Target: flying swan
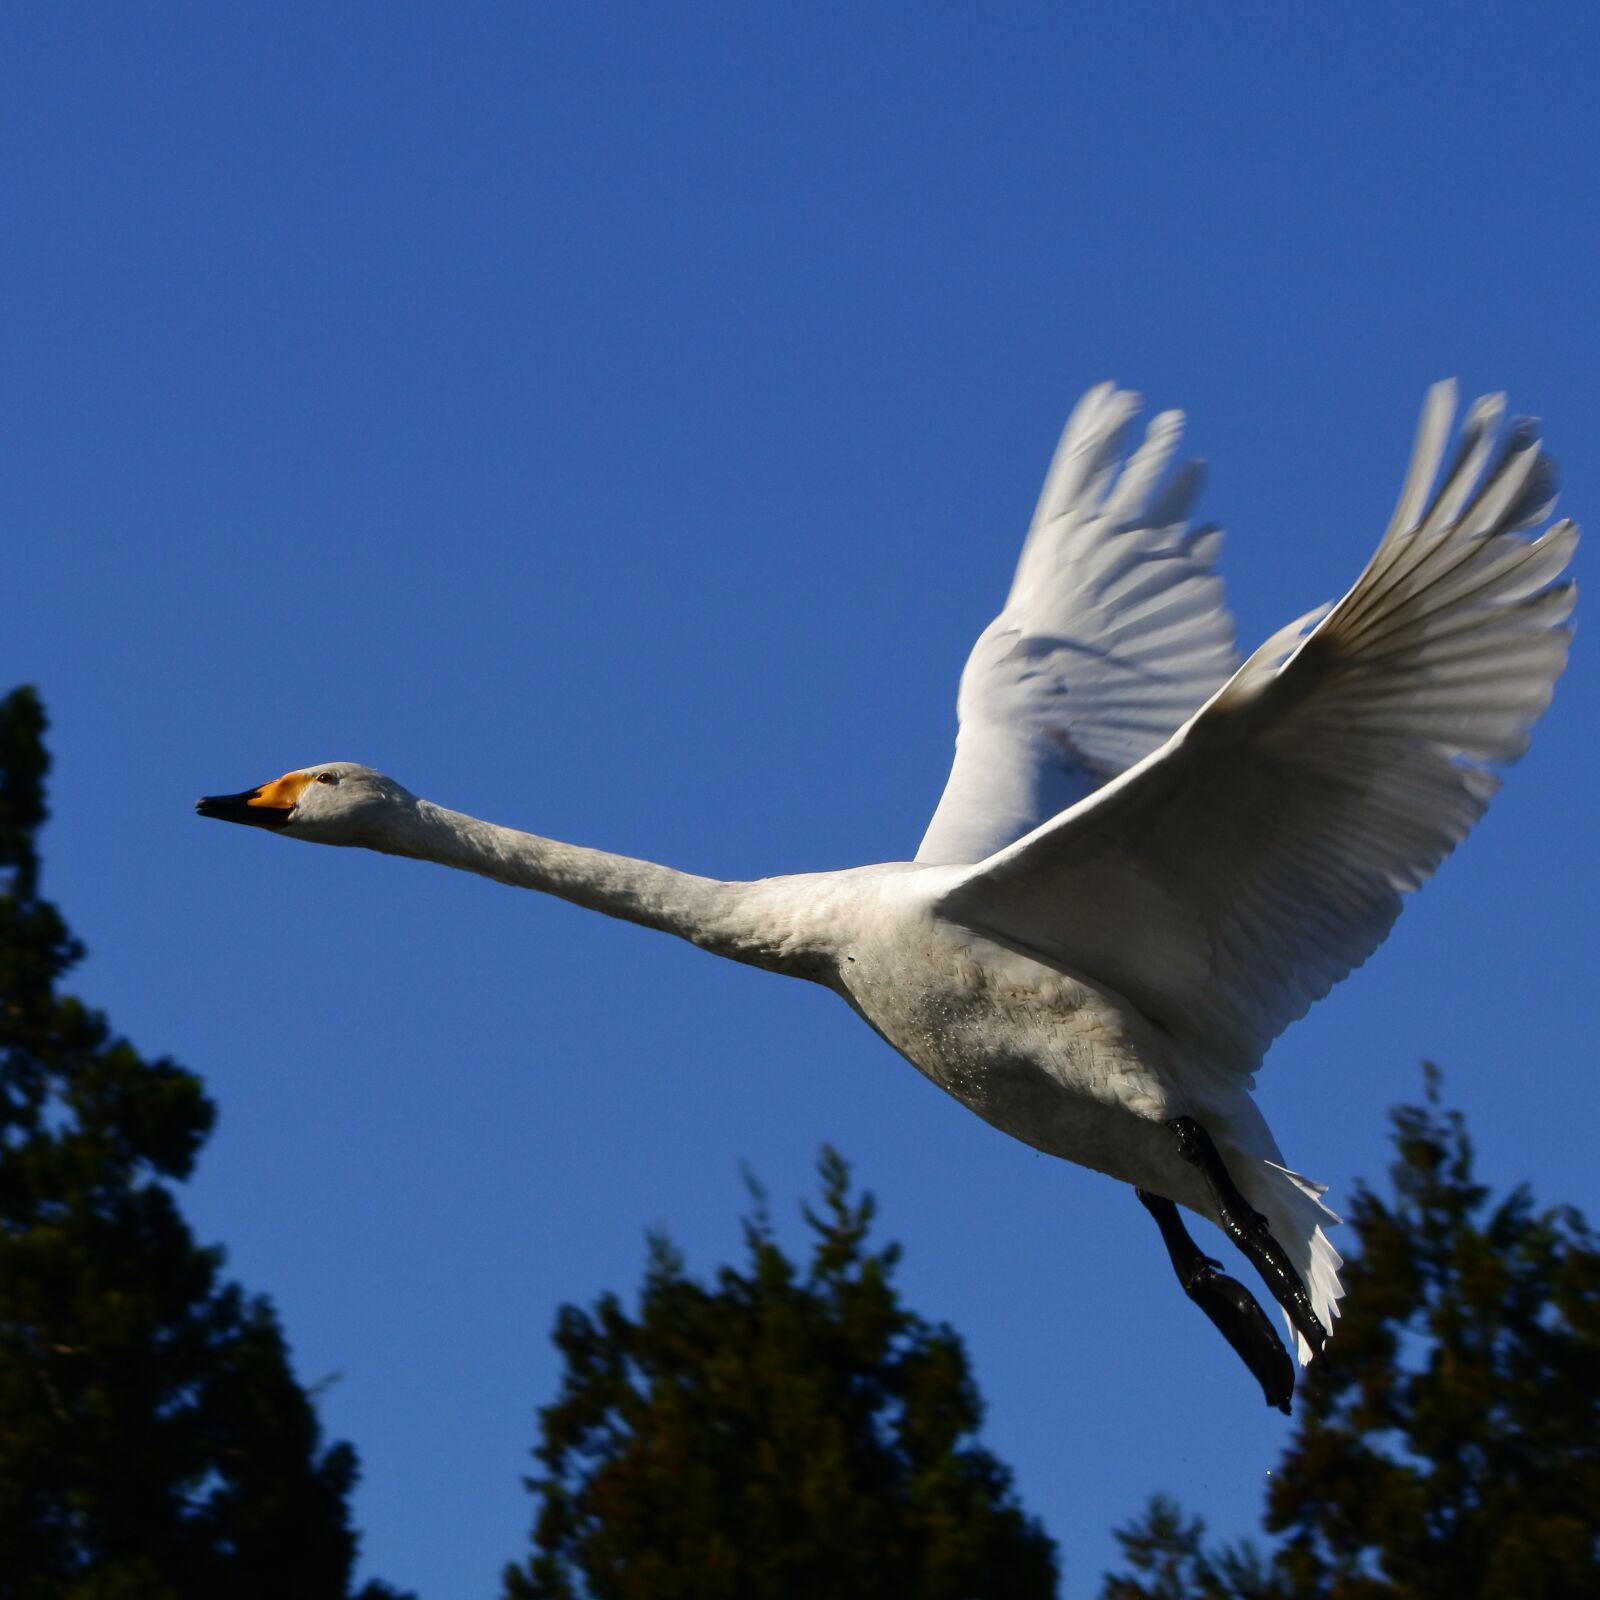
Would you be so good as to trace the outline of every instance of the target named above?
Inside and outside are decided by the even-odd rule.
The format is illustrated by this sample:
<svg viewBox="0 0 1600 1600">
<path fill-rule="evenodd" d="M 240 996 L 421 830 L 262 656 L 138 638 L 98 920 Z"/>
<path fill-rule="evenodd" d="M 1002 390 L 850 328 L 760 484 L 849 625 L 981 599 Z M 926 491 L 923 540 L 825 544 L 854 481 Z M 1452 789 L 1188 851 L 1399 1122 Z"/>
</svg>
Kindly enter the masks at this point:
<svg viewBox="0 0 1600 1600">
<path fill-rule="evenodd" d="M 1077 404 L 1055 452 L 1005 606 L 977 639 L 960 682 L 956 755 L 944 793 L 914 860 L 743 882 L 719 881 L 498 826 L 434 805 L 369 767 L 342 761 L 303 768 L 244 793 L 201 799 L 198 813 L 300 839 L 431 860 L 669 932 L 724 956 L 829 986 L 926 1077 L 1024 1144 L 1133 1184 L 1158 1226 L 1181 1283 L 1244 1359 L 1270 1404 L 1288 1412 L 1295 1367 L 1254 1298 L 1190 1240 L 1179 1206 L 1222 1226 L 1282 1305 L 1302 1365 L 1325 1349 L 1342 1291 L 1322 1188 L 1288 1168 L 1249 1090 L 1271 1040 L 1378 947 L 1403 905 L 1479 818 L 1499 782 L 1492 768 L 1519 758 L 1566 659 L 1575 586 L 1558 580 L 1578 539 L 1570 519 L 1524 539 L 1552 510 L 1555 474 L 1527 420 L 1503 425 L 1503 396 L 1476 401 L 1441 474 L 1456 401 L 1453 383 L 1429 391 L 1397 509 L 1372 559 L 1343 599 L 1289 624 L 1240 665 L 1214 565 L 1221 533 L 1188 524 L 1200 464 L 1171 465 L 1183 417 L 1166 411 L 1126 450 L 1139 397 L 1103 383 Z"/>
</svg>

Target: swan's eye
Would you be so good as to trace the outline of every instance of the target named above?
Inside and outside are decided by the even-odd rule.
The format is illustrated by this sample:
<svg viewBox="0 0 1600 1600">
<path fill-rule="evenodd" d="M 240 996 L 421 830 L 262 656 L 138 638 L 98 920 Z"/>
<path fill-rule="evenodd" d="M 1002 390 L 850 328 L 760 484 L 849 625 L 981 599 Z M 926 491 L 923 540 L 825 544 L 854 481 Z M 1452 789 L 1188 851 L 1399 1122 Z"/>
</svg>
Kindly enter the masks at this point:
<svg viewBox="0 0 1600 1600">
<path fill-rule="evenodd" d="M 329 771 L 325 771 L 317 773 L 314 780 L 320 784 L 335 784 L 339 781 L 339 777 L 337 773 Z"/>
</svg>

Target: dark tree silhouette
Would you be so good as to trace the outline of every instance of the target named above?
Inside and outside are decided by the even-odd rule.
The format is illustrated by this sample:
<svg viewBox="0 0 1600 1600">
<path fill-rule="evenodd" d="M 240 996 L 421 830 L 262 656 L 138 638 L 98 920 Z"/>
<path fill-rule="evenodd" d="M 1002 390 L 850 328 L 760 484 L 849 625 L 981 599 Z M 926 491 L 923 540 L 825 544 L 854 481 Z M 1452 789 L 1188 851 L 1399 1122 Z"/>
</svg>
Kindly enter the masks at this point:
<svg viewBox="0 0 1600 1600">
<path fill-rule="evenodd" d="M 1016 1505 L 1008 1471 L 972 1440 L 982 1410 L 960 1340 L 946 1327 L 932 1327 L 900 1304 L 891 1280 L 897 1247 L 868 1248 L 873 1199 L 852 1200 L 846 1164 L 826 1149 L 821 1160 L 822 1208 L 804 1213 L 816 1239 L 803 1269 L 776 1244 L 759 1190 L 745 1225 L 746 1262 L 720 1269 L 713 1287 L 693 1280 L 666 1238 L 652 1235 L 639 1308 L 631 1315 L 609 1294 L 589 1312 L 568 1306 L 559 1315 L 555 1338 L 567 1366 L 560 1398 L 541 1412 L 540 1476 L 528 1481 L 538 1503 L 533 1556 L 505 1573 L 506 1600 L 817 1600 L 916 1596 L 920 1600 L 1028 1600 L 1056 1592 L 1052 1540 Z"/>
<path fill-rule="evenodd" d="M 346 1506 L 357 1463 L 348 1445 L 321 1446 L 312 1404 L 291 1373 L 282 1336 L 269 1304 L 220 1279 L 221 1251 L 196 1246 L 168 1187 L 189 1174 L 214 1114 L 196 1077 L 169 1060 L 145 1060 L 79 1000 L 58 993 L 57 984 L 83 953 L 54 907 L 39 897 L 36 834 L 45 819 L 45 715 L 30 689 L 0 700 L 0 1597 L 18 1600 L 346 1600 L 356 1545 Z M 367 1600 L 393 1592 L 372 1583 L 359 1592 Z"/>
<path fill-rule="evenodd" d="M 1575 1600 L 1600 1594 L 1600 1239 L 1573 1207 L 1538 1210 L 1526 1185 L 1496 1201 L 1474 1177 L 1473 1152 L 1461 1114 L 1441 1108 L 1437 1070 L 1426 1067 L 1424 1103 L 1396 1109 L 1390 1197 L 1359 1187 L 1350 1217 L 1357 1244 L 1329 1368 L 1304 1383 L 1298 1424 L 1269 1490 L 1263 1523 L 1277 1541 L 1267 1555 L 1246 1546 L 1209 1550 L 1201 1523 L 1159 1496 L 1139 1521 L 1119 1533 L 1129 1570 L 1106 1580 L 1101 1600 Z"/>
</svg>

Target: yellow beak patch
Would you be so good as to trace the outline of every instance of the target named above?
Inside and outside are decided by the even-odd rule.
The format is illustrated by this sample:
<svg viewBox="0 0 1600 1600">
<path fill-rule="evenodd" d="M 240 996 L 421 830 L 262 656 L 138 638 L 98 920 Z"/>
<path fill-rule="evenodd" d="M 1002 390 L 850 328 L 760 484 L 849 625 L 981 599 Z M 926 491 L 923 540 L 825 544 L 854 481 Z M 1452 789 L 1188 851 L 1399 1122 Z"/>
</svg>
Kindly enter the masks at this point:
<svg viewBox="0 0 1600 1600">
<path fill-rule="evenodd" d="M 288 812 L 294 808 L 306 787 L 312 782 L 312 774 L 296 770 L 266 784 L 249 794 L 244 803 L 248 806 Z"/>
</svg>

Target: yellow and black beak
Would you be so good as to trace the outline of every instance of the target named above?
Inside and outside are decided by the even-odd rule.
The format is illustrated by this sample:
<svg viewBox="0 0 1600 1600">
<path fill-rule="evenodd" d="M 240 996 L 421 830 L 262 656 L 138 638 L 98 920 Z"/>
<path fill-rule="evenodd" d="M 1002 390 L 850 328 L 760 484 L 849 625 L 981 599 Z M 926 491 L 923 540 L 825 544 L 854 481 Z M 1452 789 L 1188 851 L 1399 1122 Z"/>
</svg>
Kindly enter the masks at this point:
<svg viewBox="0 0 1600 1600">
<path fill-rule="evenodd" d="M 280 830 L 287 825 L 303 791 L 311 781 L 310 773 L 295 771 L 260 787 L 234 795 L 202 797 L 195 806 L 200 816 Z"/>
</svg>

